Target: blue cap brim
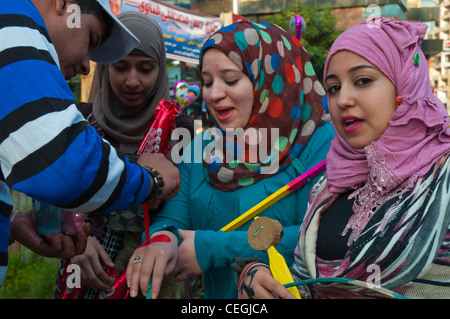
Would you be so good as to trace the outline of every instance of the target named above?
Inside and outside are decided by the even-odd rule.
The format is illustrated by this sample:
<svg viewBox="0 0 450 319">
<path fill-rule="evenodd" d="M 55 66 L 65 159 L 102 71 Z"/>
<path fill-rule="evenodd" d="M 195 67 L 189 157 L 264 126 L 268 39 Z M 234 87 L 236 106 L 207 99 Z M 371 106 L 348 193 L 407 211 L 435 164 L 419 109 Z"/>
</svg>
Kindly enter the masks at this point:
<svg viewBox="0 0 450 319">
<path fill-rule="evenodd" d="M 139 41 L 117 18 L 110 10 L 109 4 L 109 0 L 97 0 L 97 1 L 113 20 L 113 26 L 109 37 L 91 53 L 90 57 L 92 61 L 102 64 L 111 64 L 118 61 L 129 54 L 132 50 L 136 48 L 139 43 Z"/>
</svg>

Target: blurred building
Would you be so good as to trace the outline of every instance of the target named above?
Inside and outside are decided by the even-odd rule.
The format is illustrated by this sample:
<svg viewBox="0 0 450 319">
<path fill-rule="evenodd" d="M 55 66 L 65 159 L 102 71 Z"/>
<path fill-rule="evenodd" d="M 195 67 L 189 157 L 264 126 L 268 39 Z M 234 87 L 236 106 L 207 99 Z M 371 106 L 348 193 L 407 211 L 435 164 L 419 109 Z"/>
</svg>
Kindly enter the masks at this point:
<svg viewBox="0 0 450 319">
<path fill-rule="evenodd" d="M 431 55 L 429 62 L 430 74 L 430 79 L 434 88 L 435 94 L 446 106 L 450 111 L 450 93 L 449 80 L 450 58 L 450 0 L 410 0 L 410 8 L 407 16 L 409 21 L 419 21 L 428 24 L 427 41 L 429 43 L 433 41 L 437 43 L 433 47 L 436 53 Z"/>
<path fill-rule="evenodd" d="M 449 83 L 450 55 L 450 0 L 297 0 L 303 5 L 326 5 L 332 7 L 332 13 L 337 19 L 336 29 L 345 29 L 357 23 L 372 16 L 378 15 L 388 17 L 392 17 L 397 20 L 402 20 L 422 22 L 428 25 L 427 33 L 422 45 L 422 49 L 428 60 L 430 72 L 430 79 L 436 96 L 450 109 L 450 88 Z M 231 12 L 255 22 L 267 22 L 271 16 L 279 12 L 280 8 L 287 7 L 292 4 L 292 0 L 222 0 L 218 1 L 196 0 L 166 0 L 167 2 L 188 7 L 192 10 L 210 15 L 223 16 L 225 12 Z"/>
</svg>

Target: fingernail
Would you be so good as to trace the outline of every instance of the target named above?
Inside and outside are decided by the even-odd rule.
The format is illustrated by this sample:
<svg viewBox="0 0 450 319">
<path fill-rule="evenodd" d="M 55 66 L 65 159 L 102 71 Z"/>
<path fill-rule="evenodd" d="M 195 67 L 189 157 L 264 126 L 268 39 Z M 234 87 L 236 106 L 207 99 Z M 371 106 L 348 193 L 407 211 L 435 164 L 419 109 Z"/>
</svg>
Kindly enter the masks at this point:
<svg viewBox="0 0 450 319">
<path fill-rule="evenodd" d="M 137 296 L 136 295 L 136 291 L 135 290 L 131 290 L 130 292 L 130 296 L 133 297 Z"/>
</svg>

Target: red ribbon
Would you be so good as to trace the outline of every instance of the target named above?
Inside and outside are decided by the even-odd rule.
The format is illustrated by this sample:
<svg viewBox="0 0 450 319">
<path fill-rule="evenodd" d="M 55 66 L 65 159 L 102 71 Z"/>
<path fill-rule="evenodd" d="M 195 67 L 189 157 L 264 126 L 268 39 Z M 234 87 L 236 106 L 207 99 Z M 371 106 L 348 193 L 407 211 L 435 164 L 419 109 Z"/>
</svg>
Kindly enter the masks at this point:
<svg viewBox="0 0 450 319">
<path fill-rule="evenodd" d="M 160 242 L 171 242 L 171 240 L 169 236 L 162 234 L 158 235 L 157 235 L 148 240 L 139 246 L 139 248 L 142 247 L 144 247 L 150 244 Z"/>
</svg>

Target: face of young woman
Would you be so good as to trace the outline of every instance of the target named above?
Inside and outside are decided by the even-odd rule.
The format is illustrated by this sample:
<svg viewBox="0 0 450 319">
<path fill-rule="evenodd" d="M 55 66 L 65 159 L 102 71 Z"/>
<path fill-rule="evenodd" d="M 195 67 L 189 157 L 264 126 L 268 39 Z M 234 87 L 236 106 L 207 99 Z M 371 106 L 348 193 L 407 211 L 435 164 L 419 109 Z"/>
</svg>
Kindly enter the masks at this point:
<svg viewBox="0 0 450 319">
<path fill-rule="evenodd" d="M 231 129 L 244 128 L 249 122 L 253 106 L 253 86 L 251 80 L 227 56 L 217 49 L 211 48 L 204 52 L 202 63 L 202 70 L 201 75 L 203 79 L 203 84 L 202 91 L 204 100 L 212 117 L 217 121 L 218 125 L 222 130 Z"/>
<path fill-rule="evenodd" d="M 388 78 L 373 65 L 360 56 L 348 51 L 340 51 L 330 59 L 325 82 L 329 98 L 329 107 L 333 123 L 337 131 L 347 142 L 352 148 L 363 148 L 379 138 L 387 128 L 389 120 L 396 109 L 396 88 Z"/>
<path fill-rule="evenodd" d="M 108 69 L 110 77 L 110 84 L 114 93 L 126 106 L 131 108 L 138 107 L 144 103 L 152 92 L 157 80 L 159 71 L 159 65 L 151 58 L 147 56 L 130 54 L 121 60 L 108 66 Z"/>
</svg>

